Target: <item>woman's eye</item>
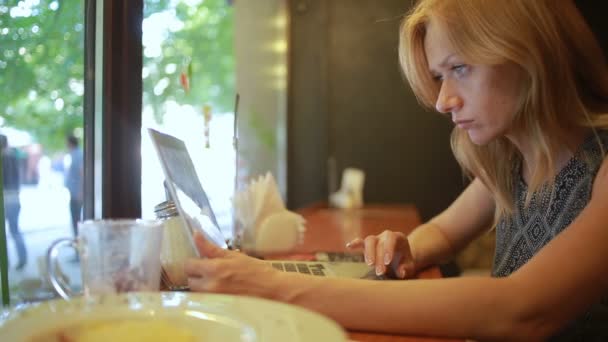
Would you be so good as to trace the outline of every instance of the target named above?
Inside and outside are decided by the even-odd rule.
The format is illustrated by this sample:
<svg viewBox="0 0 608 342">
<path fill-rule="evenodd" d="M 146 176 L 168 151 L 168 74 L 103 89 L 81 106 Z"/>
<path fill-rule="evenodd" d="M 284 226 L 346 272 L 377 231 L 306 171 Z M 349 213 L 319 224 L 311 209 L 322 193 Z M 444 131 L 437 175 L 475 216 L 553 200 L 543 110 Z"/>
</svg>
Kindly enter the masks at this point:
<svg viewBox="0 0 608 342">
<path fill-rule="evenodd" d="M 435 82 L 439 82 L 443 81 L 443 76 L 439 75 L 433 75 L 432 78 Z"/>
<path fill-rule="evenodd" d="M 456 76 L 460 77 L 464 75 L 465 75 L 468 70 L 468 66 L 465 64 L 458 64 L 460 65 L 455 65 L 452 67 L 452 71 L 454 72 Z"/>
</svg>

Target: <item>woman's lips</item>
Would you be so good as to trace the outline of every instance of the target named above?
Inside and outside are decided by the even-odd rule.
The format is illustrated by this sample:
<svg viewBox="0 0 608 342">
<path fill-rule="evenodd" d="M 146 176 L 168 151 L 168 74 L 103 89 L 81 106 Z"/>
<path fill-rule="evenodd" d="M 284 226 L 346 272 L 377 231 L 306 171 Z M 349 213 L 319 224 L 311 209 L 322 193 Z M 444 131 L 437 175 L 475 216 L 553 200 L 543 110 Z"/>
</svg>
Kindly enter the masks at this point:
<svg viewBox="0 0 608 342">
<path fill-rule="evenodd" d="M 468 129 L 472 127 L 473 125 L 474 120 L 458 120 L 454 121 L 455 125 L 462 129 Z"/>
</svg>

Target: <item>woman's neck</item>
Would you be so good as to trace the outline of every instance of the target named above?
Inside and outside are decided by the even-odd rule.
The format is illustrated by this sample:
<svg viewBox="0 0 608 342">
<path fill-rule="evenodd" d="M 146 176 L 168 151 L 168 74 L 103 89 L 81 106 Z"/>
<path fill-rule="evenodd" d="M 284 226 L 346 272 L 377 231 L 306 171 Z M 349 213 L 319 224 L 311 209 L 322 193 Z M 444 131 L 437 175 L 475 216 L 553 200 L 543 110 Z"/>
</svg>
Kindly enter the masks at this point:
<svg viewBox="0 0 608 342">
<path fill-rule="evenodd" d="M 561 137 L 560 141 L 561 143 L 560 147 L 552 157 L 555 162 L 555 172 L 558 173 L 569 161 L 590 132 L 590 128 L 574 128 L 555 136 Z M 526 137 L 514 135 L 508 135 L 507 137 L 517 148 L 523 157 L 521 170 L 524 181 L 529 185 L 535 166 L 538 162 L 536 159 L 536 144 Z"/>
</svg>

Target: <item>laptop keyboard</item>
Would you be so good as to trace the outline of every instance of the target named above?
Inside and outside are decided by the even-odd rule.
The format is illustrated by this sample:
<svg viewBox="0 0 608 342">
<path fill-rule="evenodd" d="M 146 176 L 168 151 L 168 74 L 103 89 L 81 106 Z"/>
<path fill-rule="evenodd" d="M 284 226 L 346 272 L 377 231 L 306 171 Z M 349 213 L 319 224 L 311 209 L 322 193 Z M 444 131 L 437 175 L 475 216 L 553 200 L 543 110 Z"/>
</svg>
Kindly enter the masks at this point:
<svg viewBox="0 0 608 342">
<path fill-rule="evenodd" d="M 272 263 L 272 266 L 276 269 L 286 272 L 294 272 L 318 276 L 326 276 L 325 271 L 324 265 L 320 264 L 306 264 L 300 263 L 280 262 Z"/>
<path fill-rule="evenodd" d="M 352 253 L 348 252 L 320 252 L 315 255 L 317 261 L 341 262 L 365 262 L 363 253 L 356 252 Z"/>
</svg>

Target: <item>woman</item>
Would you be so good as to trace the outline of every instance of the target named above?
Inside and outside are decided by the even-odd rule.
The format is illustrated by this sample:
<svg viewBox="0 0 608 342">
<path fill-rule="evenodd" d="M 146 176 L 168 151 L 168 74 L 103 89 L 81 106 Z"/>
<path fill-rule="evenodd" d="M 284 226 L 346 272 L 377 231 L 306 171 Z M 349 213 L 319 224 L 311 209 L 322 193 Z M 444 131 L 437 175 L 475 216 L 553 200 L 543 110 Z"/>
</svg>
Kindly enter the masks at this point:
<svg viewBox="0 0 608 342">
<path fill-rule="evenodd" d="M 419 335 L 473 338 L 483 340 L 608 340 L 608 307 L 601 300 L 608 291 L 608 198 L 608 130 L 608 69 L 600 48 L 572 1 L 566 0 L 421 0 L 405 20 L 400 33 L 400 59 L 405 74 L 420 102 L 448 115 L 455 125 L 452 136 L 452 147 L 456 157 L 472 182 L 452 205 L 408 236 L 389 231 L 350 242 L 351 248 L 364 247 L 367 262 L 380 274 L 391 271 L 401 278 L 411 277 L 418 270 L 450 258 L 480 234 L 495 226 L 497 232 L 497 250 L 492 277 L 376 282 L 346 279 L 323 279 L 279 272 L 241 254 L 217 249 L 197 236 L 198 247 L 207 260 L 191 260 L 187 265 L 193 290 L 255 295 L 301 305 L 330 316 L 347 328 Z"/>
</svg>

